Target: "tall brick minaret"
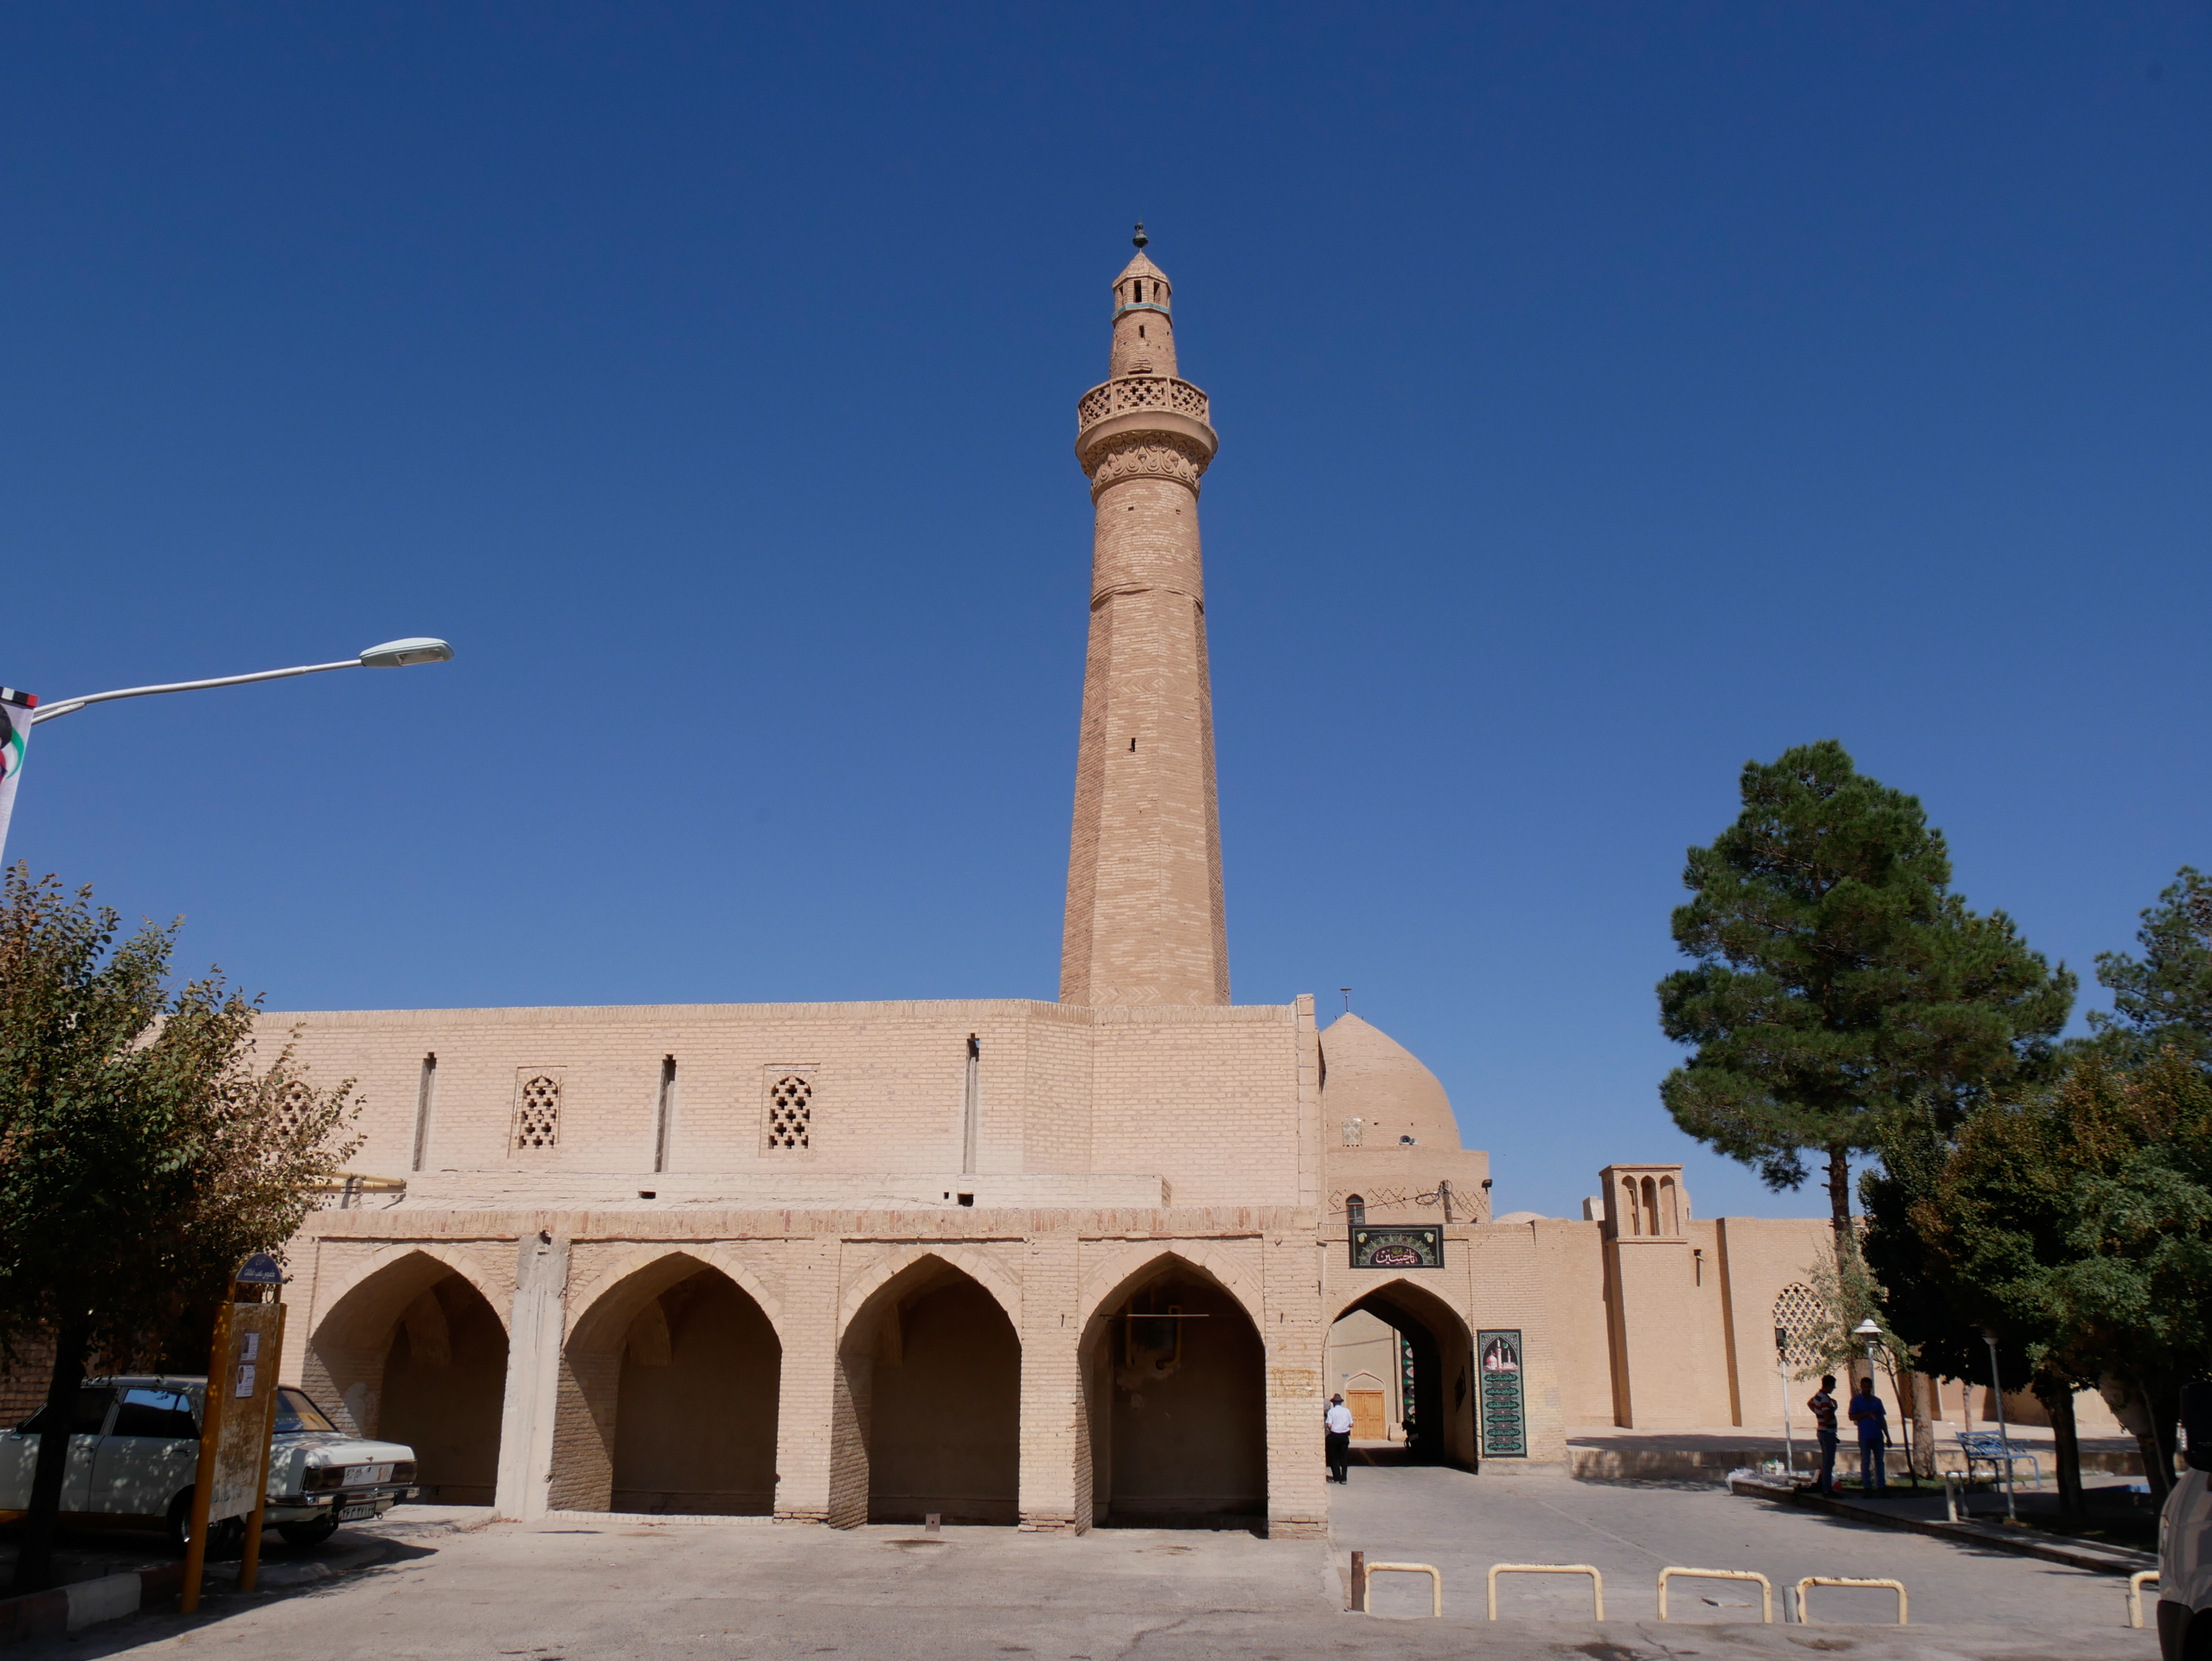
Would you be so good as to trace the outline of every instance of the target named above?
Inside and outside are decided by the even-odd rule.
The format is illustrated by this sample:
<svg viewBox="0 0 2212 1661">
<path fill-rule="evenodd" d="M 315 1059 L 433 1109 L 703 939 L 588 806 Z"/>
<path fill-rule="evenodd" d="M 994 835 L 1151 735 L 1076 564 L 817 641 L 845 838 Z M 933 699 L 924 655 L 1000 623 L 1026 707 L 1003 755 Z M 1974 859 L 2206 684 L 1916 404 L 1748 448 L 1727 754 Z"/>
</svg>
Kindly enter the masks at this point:
<svg viewBox="0 0 2212 1661">
<path fill-rule="evenodd" d="M 1138 225 L 1136 256 L 1115 280 L 1109 379 L 1079 400 L 1076 452 L 1094 500 L 1093 574 L 1061 979 L 1061 1002 L 1089 1005 L 1227 1004 L 1229 987 L 1197 503 L 1201 478 L 1218 448 L 1204 392 L 1177 376 L 1170 281 L 1144 253 L 1148 240 Z"/>
</svg>

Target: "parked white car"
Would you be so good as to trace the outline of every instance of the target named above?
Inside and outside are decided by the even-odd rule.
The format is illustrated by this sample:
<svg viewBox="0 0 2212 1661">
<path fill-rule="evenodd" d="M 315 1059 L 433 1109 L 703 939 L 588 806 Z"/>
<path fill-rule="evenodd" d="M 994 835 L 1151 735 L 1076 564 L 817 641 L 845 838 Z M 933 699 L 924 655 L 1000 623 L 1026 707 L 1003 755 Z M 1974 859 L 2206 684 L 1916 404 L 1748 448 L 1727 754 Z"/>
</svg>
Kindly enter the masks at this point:
<svg viewBox="0 0 2212 1661">
<path fill-rule="evenodd" d="M 2212 1661 L 2212 1383 L 2183 1386 L 2182 1401 L 2187 1469 L 2180 1475 L 2161 1512 L 2157 1623 L 2163 1661 Z"/>
<path fill-rule="evenodd" d="M 71 1423 L 61 1510 L 67 1523 L 165 1529 L 179 1546 L 188 1543 L 205 1381 L 196 1377 L 135 1376 L 87 1381 L 80 1391 Z M 414 1452 L 406 1445 L 354 1437 L 338 1430 L 302 1390 L 283 1386 L 278 1390 L 265 1519 L 295 1545 L 312 1545 L 328 1538 L 343 1522 L 369 1519 L 416 1495 Z M 47 1409 L 0 1436 L 0 1521 L 18 1518 L 27 1510 Z M 217 1551 L 243 1536 L 243 1522 L 233 1521 L 210 1539 Z"/>
</svg>

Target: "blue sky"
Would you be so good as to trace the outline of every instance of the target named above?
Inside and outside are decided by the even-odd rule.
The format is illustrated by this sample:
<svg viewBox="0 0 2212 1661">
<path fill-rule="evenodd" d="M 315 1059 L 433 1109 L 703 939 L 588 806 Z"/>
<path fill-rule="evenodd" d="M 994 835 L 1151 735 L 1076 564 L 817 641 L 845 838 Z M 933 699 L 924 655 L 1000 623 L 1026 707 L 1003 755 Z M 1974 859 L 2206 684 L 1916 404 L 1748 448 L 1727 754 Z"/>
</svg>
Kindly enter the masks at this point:
<svg viewBox="0 0 2212 1661">
<path fill-rule="evenodd" d="M 1962 891 L 2085 972 L 2183 861 L 2207 861 L 2208 117 L 2212 16 L 2200 3 L 2075 6 L 1294 7 L 16 6 L 0 13 L 0 549 L 10 574 L 0 680 L 48 696 L 338 657 L 396 634 L 448 636 L 455 663 L 110 707 L 38 729 L 8 851 L 135 914 L 185 915 L 185 962 L 217 962 L 277 1008 L 1055 995 L 1084 625 L 1090 510 L 1070 452 L 1074 398 L 1105 374 L 1107 285 L 1140 215 L 1177 288 L 1183 371 L 1210 391 L 1224 446 L 1203 497 L 1233 974 L 1240 1001 L 1343 1000 L 1426 1058 L 1495 1165 L 1499 1209 L 1571 1212 L 1604 1159 L 1683 1159 L 1699 1212 L 1814 1213 L 1820 1194 L 1775 1196 L 1674 1131 L 1655 1093 L 1675 1055 L 1654 1020 L 1683 852 L 1732 818 L 1741 763 L 1832 735 L 1949 832 Z"/>
</svg>

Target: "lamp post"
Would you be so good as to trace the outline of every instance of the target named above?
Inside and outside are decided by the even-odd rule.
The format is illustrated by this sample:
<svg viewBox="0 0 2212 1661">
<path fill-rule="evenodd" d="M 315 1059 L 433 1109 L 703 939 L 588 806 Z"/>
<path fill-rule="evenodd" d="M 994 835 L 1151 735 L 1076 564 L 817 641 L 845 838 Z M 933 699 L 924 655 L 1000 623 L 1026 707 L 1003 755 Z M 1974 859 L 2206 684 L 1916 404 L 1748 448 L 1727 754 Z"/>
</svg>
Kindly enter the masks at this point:
<svg viewBox="0 0 2212 1661">
<path fill-rule="evenodd" d="M 60 700 L 40 707 L 37 698 L 0 687 L 0 699 L 22 711 L 20 716 L 0 711 L 0 731 L 11 752 L 0 759 L 0 849 L 3 846 L 29 728 L 98 703 L 128 698 L 231 686 L 351 668 L 394 668 L 449 661 L 454 653 L 446 640 L 413 636 L 370 647 L 350 659 L 193 681 L 125 688 Z"/>
<path fill-rule="evenodd" d="M 1790 1385 L 1787 1360 L 1787 1352 L 1790 1335 L 1786 1328 L 1777 1324 L 1774 1331 L 1779 1378 L 1780 1382 L 1785 1444 L 1785 1485 L 1794 1485 L 1793 1446 L 1789 1402 Z"/>
<path fill-rule="evenodd" d="M 1853 1329 L 1852 1335 L 1861 1340 L 1865 1349 L 1868 1394 L 1875 1395 L 1875 1351 L 1881 1338 L 1881 1328 L 1869 1316 L 1864 1318 Z"/>
<path fill-rule="evenodd" d="M 2016 1510 L 2014 1492 L 2013 1469 L 1997 1358 L 1997 1337 L 1993 1329 L 1984 1328 L 1981 1334 L 1990 1351 L 1992 1391 L 2000 1432 L 2000 1446 L 2004 1455 L 2005 1490 L 2008 1519 L 2016 1521 Z"/>
</svg>

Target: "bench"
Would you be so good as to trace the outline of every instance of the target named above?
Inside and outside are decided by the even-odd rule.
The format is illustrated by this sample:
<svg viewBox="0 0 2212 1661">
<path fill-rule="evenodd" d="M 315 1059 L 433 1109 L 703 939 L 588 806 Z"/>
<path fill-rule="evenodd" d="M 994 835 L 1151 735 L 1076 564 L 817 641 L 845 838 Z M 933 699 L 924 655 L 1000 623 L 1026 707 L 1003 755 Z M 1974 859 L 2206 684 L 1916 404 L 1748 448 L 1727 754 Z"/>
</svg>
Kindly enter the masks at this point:
<svg viewBox="0 0 2212 1661">
<path fill-rule="evenodd" d="M 1999 1432 L 1959 1432 L 1955 1436 L 1965 1468 L 1966 1480 L 1972 1481 L 1978 1463 L 1990 1465 L 1993 1481 L 2002 1468 L 2016 1481 L 2016 1473 L 2011 1470 L 2021 1459 L 2029 1463 L 2034 1472 L 2034 1485 L 2040 1491 L 2042 1478 L 2037 1450 L 2030 1445 L 2009 1440 Z"/>
</svg>

